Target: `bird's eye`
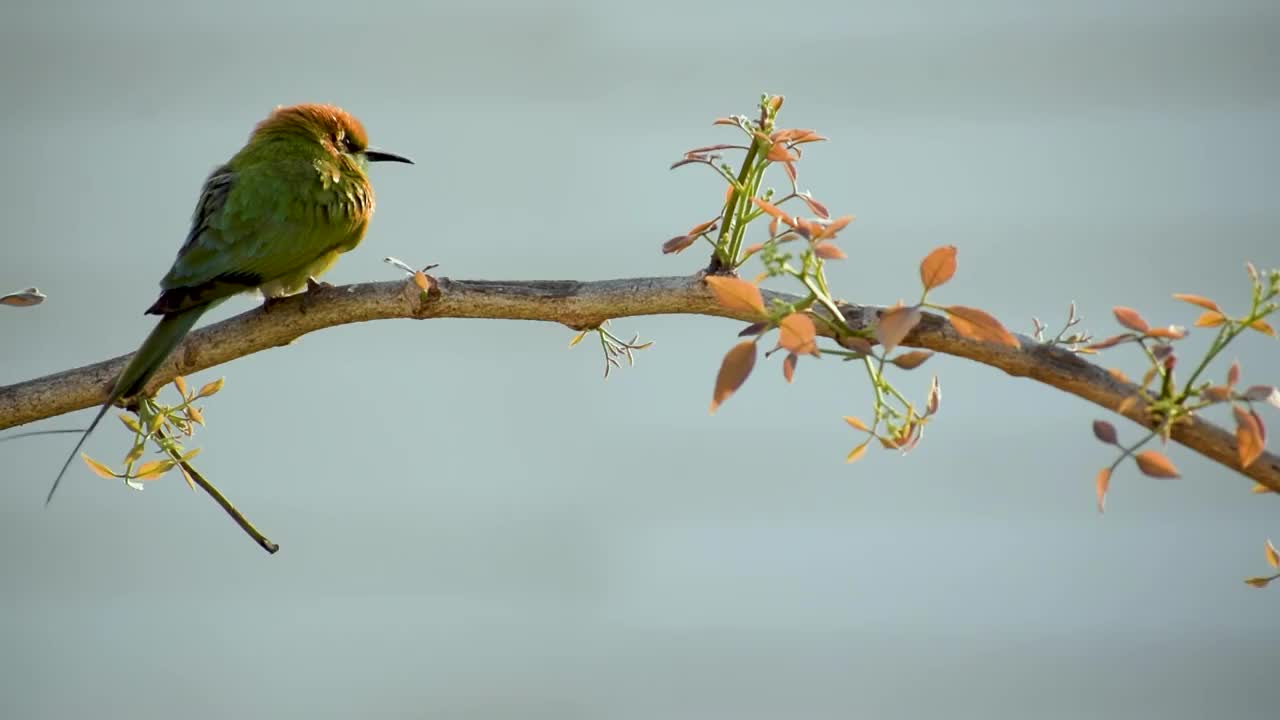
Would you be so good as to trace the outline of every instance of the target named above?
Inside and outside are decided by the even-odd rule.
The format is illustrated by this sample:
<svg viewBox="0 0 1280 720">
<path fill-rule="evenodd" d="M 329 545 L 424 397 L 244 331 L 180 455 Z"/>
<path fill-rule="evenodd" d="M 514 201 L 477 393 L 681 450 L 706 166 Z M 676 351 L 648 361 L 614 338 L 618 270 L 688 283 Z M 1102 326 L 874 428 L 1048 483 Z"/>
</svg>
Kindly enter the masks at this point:
<svg viewBox="0 0 1280 720">
<path fill-rule="evenodd" d="M 346 151 L 353 154 L 360 152 L 361 150 L 358 144 L 350 135 L 340 134 L 338 138 L 339 142 Z"/>
</svg>

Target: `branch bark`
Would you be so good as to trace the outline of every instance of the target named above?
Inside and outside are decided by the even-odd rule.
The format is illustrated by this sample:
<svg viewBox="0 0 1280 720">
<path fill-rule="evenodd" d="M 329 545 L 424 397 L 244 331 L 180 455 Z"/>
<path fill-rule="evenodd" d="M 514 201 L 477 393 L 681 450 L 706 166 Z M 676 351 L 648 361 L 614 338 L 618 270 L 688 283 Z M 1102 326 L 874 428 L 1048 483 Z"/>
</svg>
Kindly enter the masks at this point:
<svg viewBox="0 0 1280 720">
<path fill-rule="evenodd" d="M 251 354 L 290 343 L 302 335 L 332 326 L 385 319 L 476 318 L 549 321 L 577 329 L 594 328 L 608 319 L 655 314 L 695 314 L 751 321 L 746 315 L 721 308 L 698 276 L 590 281 L 475 281 L 440 279 L 427 300 L 412 282 L 394 281 L 324 288 L 281 300 L 267 310 L 257 308 L 191 333 L 147 387 L 151 392 L 178 376 L 192 373 Z M 967 359 L 1052 386 L 1120 414 L 1145 427 L 1151 427 L 1144 403 L 1121 404 L 1138 393 L 1135 385 L 1115 380 L 1107 371 L 1059 347 L 1042 344 L 1020 334 L 1020 350 L 959 337 L 944 317 L 927 313 L 902 344 Z M 127 360 L 127 355 L 0 388 L 0 430 L 98 405 L 105 400 L 108 386 Z M 1201 418 L 1176 426 L 1171 439 L 1280 493 L 1280 457 L 1267 452 L 1246 469 L 1240 469 L 1234 434 Z M 842 303 L 841 309 L 853 328 L 873 327 L 881 307 Z M 799 297 L 765 290 L 765 297 L 797 302 Z"/>
</svg>

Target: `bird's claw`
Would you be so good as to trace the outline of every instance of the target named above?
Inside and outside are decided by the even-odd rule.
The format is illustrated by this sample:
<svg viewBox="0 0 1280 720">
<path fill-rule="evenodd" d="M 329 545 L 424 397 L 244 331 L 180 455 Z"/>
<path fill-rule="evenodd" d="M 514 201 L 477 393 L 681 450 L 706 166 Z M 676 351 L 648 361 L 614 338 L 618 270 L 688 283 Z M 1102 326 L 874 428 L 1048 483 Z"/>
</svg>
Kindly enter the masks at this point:
<svg viewBox="0 0 1280 720">
<path fill-rule="evenodd" d="M 308 277 L 306 282 L 307 292 L 315 292 L 320 290 L 329 289 L 335 287 L 330 283 L 319 280 L 313 277 Z"/>
</svg>

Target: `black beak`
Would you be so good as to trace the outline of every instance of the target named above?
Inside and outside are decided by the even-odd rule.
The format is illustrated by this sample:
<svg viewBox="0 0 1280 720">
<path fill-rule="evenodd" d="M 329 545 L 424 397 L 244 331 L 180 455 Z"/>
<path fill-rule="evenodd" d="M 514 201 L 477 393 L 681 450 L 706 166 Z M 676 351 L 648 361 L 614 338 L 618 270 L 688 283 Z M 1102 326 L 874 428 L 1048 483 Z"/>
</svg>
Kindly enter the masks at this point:
<svg viewBox="0 0 1280 720">
<path fill-rule="evenodd" d="M 372 149 L 368 149 L 363 153 L 369 162 L 381 162 L 386 161 L 399 162 L 409 164 L 414 164 L 412 160 L 402 156 L 388 152 Z"/>
</svg>

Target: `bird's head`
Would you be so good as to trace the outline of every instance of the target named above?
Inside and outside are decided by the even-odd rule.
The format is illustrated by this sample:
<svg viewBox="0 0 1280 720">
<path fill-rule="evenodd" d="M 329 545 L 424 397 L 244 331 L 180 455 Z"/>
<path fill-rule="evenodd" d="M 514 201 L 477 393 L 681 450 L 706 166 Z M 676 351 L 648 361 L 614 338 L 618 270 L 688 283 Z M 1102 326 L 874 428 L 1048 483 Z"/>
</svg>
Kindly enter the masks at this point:
<svg viewBox="0 0 1280 720">
<path fill-rule="evenodd" d="M 411 160 L 402 156 L 369 147 L 366 133 L 360 121 L 344 110 L 332 105 L 308 103 L 290 106 L 280 106 L 256 126 L 250 142 L 272 138 L 284 137 L 292 140 L 301 139 L 318 143 L 324 150 L 336 157 L 346 156 L 362 167 L 368 162 L 391 161 L 413 164 Z"/>
</svg>

